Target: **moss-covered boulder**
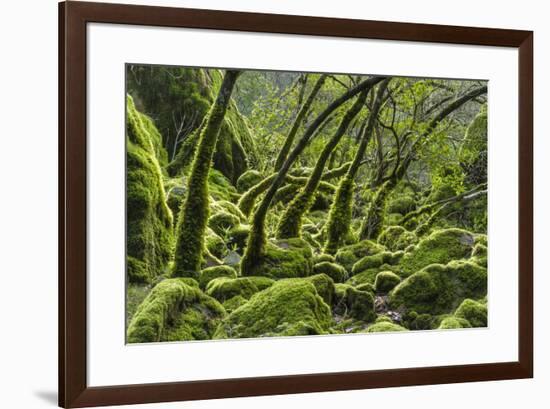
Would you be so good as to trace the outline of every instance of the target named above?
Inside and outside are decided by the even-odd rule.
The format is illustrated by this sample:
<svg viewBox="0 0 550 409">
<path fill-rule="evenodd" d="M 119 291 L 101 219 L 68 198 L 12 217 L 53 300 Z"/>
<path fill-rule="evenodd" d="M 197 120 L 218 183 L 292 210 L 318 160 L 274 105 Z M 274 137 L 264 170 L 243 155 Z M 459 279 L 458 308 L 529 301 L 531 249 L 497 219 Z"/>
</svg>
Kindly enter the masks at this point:
<svg viewBox="0 0 550 409">
<path fill-rule="evenodd" d="M 402 271 L 405 276 L 415 273 L 427 266 L 433 264 L 446 264 L 452 260 L 464 259 L 470 257 L 474 244 L 474 235 L 468 231 L 455 228 L 440 230 L 435 231 L 425 238 L 420 241 L 412 250 L 407 252 L 402 258 L 400 263 Z"/>
<path fill-rule="evenodd" d="M 487 268 L 488 249 L 487 249 L 486 245 L 485 245 L 481 243 L 477 243 L 474 247 L 471 254 L 471 260 L 480 265 Z"/>
<path fill-rule="evenodd" d="M 335 262 L 335 260 L 334 256 L 329 254 L 323 253 L 315 255 L 314 255 L 313 259 L 313 263 L 316 264 L 323 262 Z"/>
<path fill-rule="evenodd" d="M 471 328 L 470 324 L 467 320 L 453 316 L 448 316 L 443 319 L 440 324 L 438 328 L 439 329 L 454 329 L 467 328 Z"/>
<path fill-rule="evenodd" d="M 385 246 L 388 250 L 392 251 L 405 250 L 409 246 L 416 243 L 418 240 L 415 234 L 407 230 L 401 226 L 395 225 L 393 226 L 389 226 L 383 229 L 377 240 L 379 244 Z"/>
<path fill-rule="evenodd" d="M 353 265 L 352 270 L 352 274 L 358 274 L 366 270 L 379 267 L 385 264 L 392 265 L 396 265 L 400 261 L 404 254 L 403 251 L 394 252 L 382 251 L 382 252 L 372 255 L 367 256 L 362 258 Z"/>
<path fill-rule="evenodd" d="M 347 280 L 348 275 L 347 271 L 341 266 L 335 263 L 324 261 L 314 265 L 313 270 L 314 274 L 327 274 L 334 282 L 338 283 L 342 283 Z"/>
<path fill-rule="evenodd" d="M 207 228 L 205 239 L 205 246 L 208 252 L 216 258 L 221 259 L 226 255 L 227 251 L 226 244 L 222 238 L 211 229 Z"/>
<path fill-rule="evenodd" d="M 241 296 L 246 299 L 250 298 L 254 294 L 267 288 L 273 284 L 273 280 L 265 277 L 242 277 L 234 278 L 220 277 L 209 281 L 206 287 L 206 294 L 216 299 L 222 303 L 236 296 Z"/>
<path fill-rule="evenodd" d="M 127 238 L 126 246 L 127 254 L 127 275 L 130 283 L 151 283 L 155 278 L 166 271 L 173 247 L 173 220 L 172 213 L 166 202 L 162 173 L 155 150 L 154 135 L 150 132 L 153 126 L 145 116 L 136 110 L 132 98 L 128 96 L 126 110 L 127 115 L 126 138 L 127 143 L 126 170 L 126 196 Z"/>
<path fill-rule="evenodd" d="M 197 340 L 210 339 L 219 322 L 225 315 L 225 310 L 219 302 L 201 292 L 199 288 L 191 285 L 187 279 L 174 278 L 165 280 L 156 285 L 138 308 L 127 329 L 127 343 L 140 343 L 170 341 Z"/>
<path fill-rule="evenodd" d="M 231 313 L 232 312 L 241 306 L 247 303 L 248 299 L 243 297 L 239 295 L 236 296 L 226 301 L 222 304 L 227 313 Z"/>
<path fill-rule="evenodd" d="M 310 246 L 305 240 L 298 238 L 292 238 L 267 243 L 265 252 L 260 260 L 259 259 L 253 269 L 253 275 L 265 276 L 275 279 L 287 278 L 306 277 L 313 273 L 313 254 Z"/>
<path fill-rule="evenodd" d="M 238 192 L 243 193 L 247 191 L 252 187 L 259 183 L 264 179 L 264 175 L 262 175 L 259 171 L 251 169 L 243 173 L 237 180 L 236 185 Z"/>
<path fill-rule="evenodd" d="M 199 284 L 202 289 L 206 288 L 207 284 L 211 281 L 217 278 L 221 278 L 223 277 L 232 279 L 237 278 L 237 273 L 235 269 L 229 266 L 225 265 L 215 266 L 204 269 L 200 272 L 199 280 Z"/>
<path fill-rule="evenodd" d="M 348 284 L 356 287 L 363 284 L 369 284 L 374 285 L 376 277 L 380 272 L 386 271 L 390 271 L 398 273 L 399 269 L 399 266 L 393 266 L 388 264 L 384 264 L 378 267 L 370 268 L 352 276 L 352 277 L 345 282 Z"/>
<path fill-rule="evenodd" d="M 313 284 L 317 291 L 317 292 L 329 306 L 333 304 L 335 297 L 335 284 L 331 277 L 325 274 L 321 273 L 302 279 Z"/>
<path fill-rule="evenodd" d="M 250 226 L 243 224 L 239 224 L 230 229 L 227 233 L 227 246 L 241 255 L 242 255 L 246 246 L 248 238 L 250 231 Z"/>
<path fill-rule="evenodd" d="M 400 283 L 401 279 L 399 276 L 391 271 L 382 271 L 376 275 L 375 282 L 374 286 L 377 292 L 385 294 L 392 290 L 394 288 Z"/>
<path fill-rule="evenodd" d="M 390 322 L 387 320 L 382 320 L 384 321 L 377 322 L 369 326 L 364 332 L 368 333 L 385 332 L 398 332 L 407 331 L 407 329 L 397 324 Z"/>
<path fill-rule="evenodd" d="M 479 298 L 485 296 L 487 289 L 487 270 L 470 261 L 452 261 L 446 265 L 436 264 L 431 265 L 410 276 L 400 283 L 390 294 L 390 306 L 395 310 L 415 311 L 419 313 L 426 313 L 437 315 L 451 312 L 466 298 Z"/>
<path fill-rule="evenodd" d="M 471 299 L 465 299 L 460 305 L 457 309 L 454 314 L 455 317 L 465 319 L 470 323 L 472 327 L 487 327 L 487 305 L 481 302 L 476 301 Z"/>
<path fill-rule="evenodd" d="M 211 216 L 208 220 L 208 226 L 217 234 L 221 236 L 225 236 L 228 231 L 240 224 L 239 218 L 230 213 L 223 211 L 221 211 Z"/>
<path fill-rule="evenodd" d="M 354 264 L 362 258 L 384 251 L 384 247 L 371 240 L 364 240 L 354 244 L 342 247 L 339 249 L 335 256 L 335 261 L 344 267 L 350 273 Z"/>
<path fill-rule="evenodd" d="M 227 316 L 221 323 L 214 334 L 214 338 L 247 338 L 277 336 L 310 335 L 324 334 L 328 333 L 332 320 L 330 308 L 323 300 L 312 283 L 306 280 L 298 279 L 289 279 L 276 282 L 269 288 L 252 296 L 250 300 Z"/>
</svg>

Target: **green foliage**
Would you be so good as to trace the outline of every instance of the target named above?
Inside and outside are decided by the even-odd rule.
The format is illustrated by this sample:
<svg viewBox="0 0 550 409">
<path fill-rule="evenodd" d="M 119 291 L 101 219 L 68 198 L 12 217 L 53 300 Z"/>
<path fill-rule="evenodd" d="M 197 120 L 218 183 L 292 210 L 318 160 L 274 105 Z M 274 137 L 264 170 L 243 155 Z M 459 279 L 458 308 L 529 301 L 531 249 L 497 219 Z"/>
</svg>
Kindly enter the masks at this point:
<svg viewBox="0 0 550 409">
<path fill-rule="evenodd" d="M 165 280 L 156 285 L 138 308 L 128 327 L 127 338 L 127 343 L 140 343 L 170 341 L 178 341 L 204 339 L 210 339 L 219 322 L 225 315 L 225 311 L 221 304 L 204 294 L 196 287 L 188 285 L 186 280 L 176 278 Z"/>
<path fill-rule="evenodd" d="M 128 96 L 126 109 L 127 115 L 126 140 L 127 150 L 126 161 L 127 165 L 126 178 L 127 187 L 126 192 L 127 242 L 126 246 L 127 254 L 127 272 L 129 283 L 151 283 L 154 278 L 164 273 L 169 262 L 173 246 L 172 219 L 172 213 L 166 203 L 166 199 L 159 162 L 156 157 L 152 134 L 148 130 L 151 125 L 144 125 L 144 116 L 136 110 L 132 98 Z"/>
<path fill-rule="evenodd" d="M 296 279 L 288 279 L 275 282 L 271 287 L 252 296 L 250 300 L 227 316 L 219 326 L 213 338 L 243 338 L 281 336 L 327 334 L 332 322 L 332 318 L 329 307 L 319 295 L 314 285 L 306 280 Z"/>
<path fill-rule="evenodd" d="M 401 266 L 404 275 L 409 275 L 414 273 L 431 264 L 445 264 L 452 260 L 469 258 L 474 245 L 474 236 L 469 232 L 461 229 L 453 228 L 451 229 L 439 230 L 434 232 L 419 242 L 412 250 L 407 252 L 401 260 Z"/>
<path fill-rule="evenodd" d="M 487 270 L 469 261 L 452 261 L 446 265 L 433 264 L 413 274 L 400 283 L 390 294 L 390 304 L 393 309 L 405 308 L 407 310 L 436 315 L 451 312 L 466 298 L 479 298 L 486 294 L 487 288 Z"/>
</svg>

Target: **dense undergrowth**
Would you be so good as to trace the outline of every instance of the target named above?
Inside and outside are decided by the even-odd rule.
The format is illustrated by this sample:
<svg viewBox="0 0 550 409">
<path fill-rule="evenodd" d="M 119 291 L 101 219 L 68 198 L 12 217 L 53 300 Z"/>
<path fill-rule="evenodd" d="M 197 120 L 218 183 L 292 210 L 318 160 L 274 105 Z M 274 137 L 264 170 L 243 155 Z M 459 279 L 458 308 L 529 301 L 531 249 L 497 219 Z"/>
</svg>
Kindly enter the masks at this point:
<svg viewBox="0 0 550 409">
<path fill-rule="evenodd" d="M 168 75 L 134 66 L 126 107 L 127 189 L 127 340 L 131 343 L 281 336 L 361 333 L 487 327 L 487 306 L 486 165 L 487 116 L 482 93 L 457 81 L 391 79 L 369 83 L 316 124 L 325 107 L 346 91 L 340 83 L 325 77 L 316 82 L 298 74 L 266 77 L 259 90 L 257 73 L 242 73 L 220 111 L 224 76 L 223 71 L 174 68 L 181 85 Z M 168 109 L 176 104 L 193 122 L 172 128 Z M 351 90 L 366 78 L 339 78 Z M 315 125 L 312 139 L 304 141 L 299 138 Z M 165 78 L 156 82 L 139 77 L 148 74 Z M 146 87 L 161 88 L 158 96 Z M 242 258 L 247 258 L 247 269 L 242 269 Z M 284 139 L 291 129 L 292 140 Z M 249 245 L 258 250 L 251 255 Z M 306 101 L 308 91 L 315 93 Z"/>
</svg>

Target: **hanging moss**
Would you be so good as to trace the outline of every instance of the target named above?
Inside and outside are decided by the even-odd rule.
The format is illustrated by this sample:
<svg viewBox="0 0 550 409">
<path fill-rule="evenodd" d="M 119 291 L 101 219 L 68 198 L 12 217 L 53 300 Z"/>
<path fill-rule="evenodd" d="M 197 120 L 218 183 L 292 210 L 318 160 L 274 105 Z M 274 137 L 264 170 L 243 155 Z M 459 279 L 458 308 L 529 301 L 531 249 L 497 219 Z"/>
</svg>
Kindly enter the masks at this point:
<svg viewBox="0 0 550 409">
<path fill-rule="evenodd" d="M 431 265 L 412 275 L 400 283 L 390 294 L 390 304 L 393 309 L 398 309 L 402 308 L 419 313 L 428 313 L 434 315 L 452 312 L 465 298 L 479 298 L 486 294 L 487 286 L 487 270 L 469 261 L 452 261 L 446 265 L 436 264 Z"/>
<path fill-rule="evenodd" d="M 273 284 L 273 280 L 263 277 L 243 277 L 233 278 L 221 277 L 213 279 L 209 282 L 206 288 L 206 294 L 213 297 L 219 301 L 224 302 L 236 296 L 241 296 L 248 299 L 254 294 L 267 288 Z"/>
<path fill-rule="evenodd" d="M 227 71 L 215 102 L 211 108 L 207 122 L 202 131 L 189 178 L 188 185 L 188 193 L 186 199 L 181 208 L 176 231 L 176 244 L 174 266 L 172 276 L 186 276 L 197 277 L 200 270 L 204 245 L 204 238 L 209 212 L 209 205 L 208 178 L 214 149 L 223 119 L 229 103 L 232 90 L 239 73 L 238 71 Z"/>
<path fill-rule="evenodd" d="M 324 261 L 314 265 L 313 270 L 314 274 L 325 274 L 329 276 L 334 282 L 341 283 L 347 280 L 348 274 L 346 270 L 341 266 L 332 262 Z"/>
<path fill-rule="evenodd" d="M 155 152 L 153 138 L 144 123 L 144 117 L 135 108 L 132 98 L 127 97 L 127 117 L 126 138 L 127 147 L 126 190 L 127 244 L 126 242 L 128 280 L 132 283 L 150 283 L 159 275 L 165 273 L 173 248 L 172 213 L 167 205 L 160 167 Z"/>
<path fill-rule="evenodd" d="M 217 301 L 205 295 L 196 287 L 188 285 L 185 279 L 167 279 L 156 285 L 138 308 L 128 327 L 127 336 L 127 343 L 139 343 L 209 339 L 220 321 L 225 315 L 225 310 Z"/>
<path fill-rule="evenodd" d="M 418 240 L 415 234 L 412 232 L 407 231 L 404 227 L 400 226 L 389 226 L 382 230 L 378 238 L 377 242 L 382 245 L 386 247 L 388 250 L 393 251 L 403 250 L 412 244 L 416 244 Z"/>
<path fill-rule="evenodd" d="M 343 266 L 350 273 L 354 264 L 360 259 L 364 257 L 378 253 L 384 251 L 384 247 L 372 241 L 368 240 L 364 240 L 355 244 L 342 247 L 335 255 L 335 261 L 339 264 Z"/>
<path fill-rule="evenodd" d="M 247 338 L 260 337 L 327 334 L 331 325 L 332 318 L 329 307 L 319 295 L 314 285 L 306 280 L 294 279 L 276 281 L 271 287 L 255 295 L 245 304 L 228 315 L 219 326 L 213 338 Z"/>
<path fill-rule="evenodd" d="M 207 284 L 214 279 L 223 277 L 228 278 L 237 278 L 237 273 L 233 267 L 223 265 L 221 266 L 215 266 L 207 268 L 202 270 L 199 277 L 199 284 L 202 289 L 206 288 Z"/>
<path fill-rule="evenodd" d="M 409 275 L 414 273 L 431 264 L 445 264 L 452 260 L 462 259 L 470 257 L 474 244 L 474 236 L 469 232 L 461 229 L 451 228 L 452 229 L 439 230 L 434 232 L 422 240 L 410 251 L 405 254 L 402 259 L 400 264 L 404 275 Z"/>
<path fill-rule="evenodd" d="M 398 275 L 390 271 L 382 271 L 376 275 L 375 282 L 374 284 L 375 288 L 378 293 L 386 294 L 394 288 L 400 283 L 401 279 Z"/>
</svg>

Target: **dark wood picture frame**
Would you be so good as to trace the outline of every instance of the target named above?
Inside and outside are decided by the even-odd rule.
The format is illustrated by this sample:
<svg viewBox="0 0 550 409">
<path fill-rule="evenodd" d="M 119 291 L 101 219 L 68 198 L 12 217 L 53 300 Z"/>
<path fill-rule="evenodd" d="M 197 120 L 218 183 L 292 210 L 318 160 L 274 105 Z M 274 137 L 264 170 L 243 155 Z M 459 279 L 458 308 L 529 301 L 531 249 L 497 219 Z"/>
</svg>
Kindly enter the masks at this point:
<svg viewBox="0 0 550 409">
<path fill-rule="evenodd" d="M 159 7 L 79 2 L 59 3 L 59 405 L 63 407 L 78 407 L 143 403 L 344 390 L 444 383 L 531 378 L 533 374 L 533 76 L 533 32 L 527 31 L 355 20 Z M 297 375 L 98 387 L 87 387 L 87 314 L 86 309 L 87 239 L 86 216 L 87 212 L 86 117 L 86 25 L 91 22 L 310 35 L 508 47 L 519 49 L 519 235 L 518 239 L 519 319 L 518 361 L 514 362 Z"/>
</svg>

